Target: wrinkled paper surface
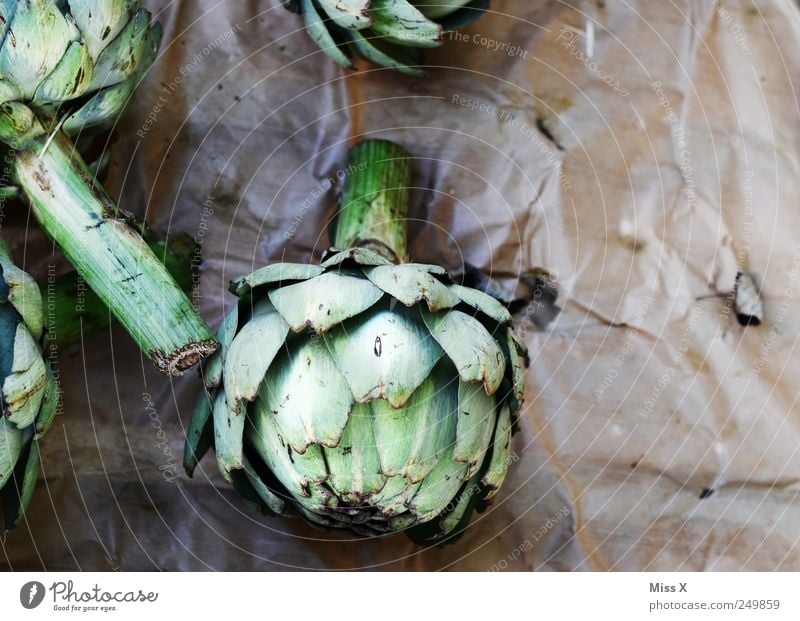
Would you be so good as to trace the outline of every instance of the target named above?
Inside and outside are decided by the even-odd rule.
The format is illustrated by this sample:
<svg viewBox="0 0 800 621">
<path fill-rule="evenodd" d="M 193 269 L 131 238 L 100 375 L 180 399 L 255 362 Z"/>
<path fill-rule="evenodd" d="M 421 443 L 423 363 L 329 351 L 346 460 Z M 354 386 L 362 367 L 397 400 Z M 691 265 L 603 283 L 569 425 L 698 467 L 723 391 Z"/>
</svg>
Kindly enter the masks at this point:
<svg viewBox="0 0 800 621">
<path fill-rule="evenodd" d="M 800 570 L 800 430 L 798 333 L 800 253 L 797 237 L 800 35 L 797 6 L 788 0 L 532 2 L 495 0 L 492 13 L 426 56 L 431 75 L 421 80 L 361 64 L 359 73 L 342 71 L 318 52 L 299 21 L 275 0 L 145 1 L 166 28 L 161 55 L 120 126 L 108 186 L 124 208 L 144 217 L 161 234 L 189 233 L 203 243 L 203 278 L 191 297 L 214 328 L 233 302 L 226 282 L 268 262 L 316 260 L 329 243 L 325 224 L 335 208 L 335 181 L 352 140 L 375 136 L 399 141 L 416 157 L 410 252 L 420 262 L 440 262 L 456 275 L 470 262 L 512 290 L 523 273 L 547 269 L 558 288 L 561 315 L 544 330 L 533 325 L 531 305 L 518 314 L 531 354 L 526 401 L 508 480 L 492 508 L 477 517 L 457 545 L 424 550 L 400 536 L 368 541 L 313 528 L 298 518 L 265 517 L 251 510 L 220 477 L 211 454 L 191 480 L 180 469 L 182 440 L 200 384 L 195 372 L 172 382 L 156 373 L 119 327 L 58 355 L 64 409 L 43 443 L 43 474 L 25 525 L 5 538 L 3 566 L 10 569 L 237 570 L 336 569 L 457 570 Z M 3 231 L 21 262 L 40 277 L 65 266 L 25 214 L 8 214 Z M 764 322 L 744 329 L 737 322 L 728 297 L 739 269 L 750 270 L 764 297 Z"/>
</svg>

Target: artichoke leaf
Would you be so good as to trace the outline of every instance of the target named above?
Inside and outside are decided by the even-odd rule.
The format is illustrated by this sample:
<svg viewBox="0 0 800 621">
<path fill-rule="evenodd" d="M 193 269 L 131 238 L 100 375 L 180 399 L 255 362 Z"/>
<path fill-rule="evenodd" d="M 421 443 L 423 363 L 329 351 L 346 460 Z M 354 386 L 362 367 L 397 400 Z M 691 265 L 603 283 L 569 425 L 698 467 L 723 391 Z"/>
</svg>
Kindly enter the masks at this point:
<svg viewBox="0 0 800 621">
<path fill-rule="evenodd" d="M 309 34 L 321 50 L 335 62 L 343 67 L 352 69 L 353 65 L 351 60 L 345 52 L 336 42 L 330 32 L 327 25 L 314 6 L 314 0 L 302 0 L 302 11 L 306 28 Z"/>
<path fill-rule="evenodd" d="M 35 422 L 36 440 L 44 435 L 53 423 L 58 412 L 58 407 L 60 399 L 60 393 L 52 369 L 49 364 L 46 364 L 46 370 L 47 374 L 43 397 L 39 412 Z"/>
<path fill-rule="evenodd" d="M 294 344 L 278 356 L 269 371 L 267 381 L 263 382 L 260 391 L 260 397 L 270 410 L 287 443 L 298 453 L 305 453 L 308 446 L 314 444 L 335 448 L 339 443 L 353 405 L 354 399 L 346 381 L 335 365 L 320 338 L 308 338 L 298 344 Z"/>
<path fill-rule="evenodd" d="M 267 299 L 256 302 L 252 316 L 233 339 L 224 358 L 223 382 L 226 395 L 232 406 L 244 401 L 253 401 L 258 393 L 259 387 L 270 365 L 278 352 L 284 344 L 289 328 Z M 242 409 L 237 405 L 237 411 Z"/>
<path fill-rule="evenodd" d="M 331 515 L 332 513 L 338 516 L 339 512 L 332 512 L 330 509 L 337 506 L 338 500 L 326 485 L 312 483 L 309 487 L 309 497 L 296 499 L 311 510 L 320 513 Z M 321 461 L 323 458 L 319 447 L 315 447 L 318 452 L 318 457 Z"/>
<path fill-rule="evenodd" d="M 399 516 L 407 511 L 407 506 L 410 500 L 418 491 L 423 483 L 421 482 L 413 483 L 401 476 L 390 477 L 382 490 L 370 499 L 370 503 L 378 507 L 383 517 L 388 518 Z"/>
<path fill-rule="evenodd" d="M 213 436 L 213 428 L 212 407 L 216 400 L 216 395 L 203 391 L 195 405 L 187 432 L 184 450 L 184 467 L 190 477 L 192 476 L 196 467 L 211 445 Z"/>
<path fill-rule="evenodd" d="M 218 465 L 221 473 L 231 483 L 230 471 L 239 470 L 244 467 L 243 442 L 244 427 L 246 416 L 238 410 L 237 405 L 232 405 L 227 401 L 224 392 L 220 391 L 216 396 L 212 408 L 212 413 L 214 425 L 214 446 Z"/>
<path fill-rule="evenodd" d="M 403 408 L 399 409 L 392 408 L 385 400 L 372 401 L 374 433 L 381 462 L 381 470 L 385 476 L 404 476 L 414 483 L 421 481 L 431 472 L 448 448 L 452 447 L 456 438 L 457 380 L 449 382 L 444 378 L 437 368 L 415 392 Z"/>
<path fill-rule="evenodd" d="M 361 504 L 366 496 L 380 492 L 388 480 L 381 473 L 381 463 L 373 431 L 373 417 L 369 404 L 356 404 L 351 411 L 338 446 L 334 448 L 327 448 L 323 450 L 330 474 L 329 484 L 346 503 Z"/>
<path fill-rule="evenodd" d="M 283 513 L 285 509 L 285 502 L 270 490 L 266 484 L 261 479 L 255 471 L 249 461 L 245 459 L 244 468 L 244 473 L 252 488 L 256 493 L 264 504 L 273 512 L 279 514 Z"/>
<path fill-rule="evenodd" d="M 380 489 L 366 500 L 372 505 L 382 505 L 403 493 L 410 483 L 406 477 L 398 476 L 396 477 L 384 477 L 385 483 Z M 369 404 L 360 404 L 360 407 L 369 407 Z M 372 414 L 370 410 L 370 422 L 372 425 Z M 377 451 L 378 448 L 376 443 L 375 450 Z M 375 437 L 374 432 L 372 437 Z"/>
<path fill-rule="evenodd" d="M 110 123 L 114 123 L 120 116 L 129 102 L 135 85 L 130 79 L 111 87 L 100 90 L 82 106 L 68 117 L 63 126 L 64 131 L 72 137 L 99 127 L 104 128 Z"/>
<path fill-rule="evenodd" d="M 372 63 L 382 66 L 395 69 L 399 72 L 418 77 L 425 76 L 425 71 L 412 65 L 399 57 L 403 55 L 401 49 L 392 50 L 393 56 L 378 47 L 366 38 L 359 31 L 350 31 L 349 34 L 352 42 L 359 54 Z"/>
<path fill-rule="evenodd" d="M 328 528 L 344 528 L 346 525 L 339 523 L 332 519 L 311 511 L 298 501 L 295 505 L 300 514 L 311 523 Z"/>
<path fill-rule="evenodd" d="M 0 140 L 13 147 L 18 147 L 43 132 L 41 125 L 29 107 L 23 103 L 17 101 L 13 101 L 0 105 Z"/>
<path fill-rule="evenodd" d="M 473 467 L 482 462 L 490 443 L 495 426 L 496 418 L 496 405 L 494 397 L 487 395 L 480 384 L 460 381 L 458 389 L 458 417 L 455 448 L 453 455 L 455 461 L 469 464 Z"/>
<path fill-rule="evenodd" d="M 512 328 L 508 328 L 508 354 L 511 362 L 513 382 L 514 394 L 517 400 L 521 402 L 524 398 L 525 390 L 525 371 L 520 353 L 519 353 L 515 339 L 515 334 Z"/>
<path fill-rule="evenodd" d="M 345 378 L 356 400 L 362 402 L 383 398 L 396 408 L 403 407 L 413 393 L 425 380 L 443 354 L 442 350 L 419 323 L 412 320 L 406 312 L 384 310 L 365 316 L 358 317 L 323 334 L 323 338 L 337 366 Z"/>
<path fill-rule="evenodd" d="M 148 35 L 150 28 L 150 13 L 142 8 L 133 15 L 123 29 L 98 57 L 89 90 L 94 90 L 112 86 L 134 76 L 140 69 L 153 44 L 152 39 Z"/>
<path fill-rule="evenodd" d="M 53 0 L 28 0 L 24 2 L 18 2 L 9 30 L 0 49 L 0 74 L 6 79 L 11 79 L 19 86 L 25 98 L 32 98 L 43 78 L 49 75 L 58 65 L 71 42 L 80 38 L 75 24 L 68 20 Z"/>
<path fill-rule="evenodd" d="M 0 80 L 0 105 L 10 101 L 19 100 L 22 96 L 22 94 L 17 87 L 17 86 L 3 76 Z"/>
<path fill-rule="evenodd" d="M 497 493 L 505 480 L 511 459 L 511 436 L 512 422 L 510 409 L 506 403 L 501 409 L 494 436 L 491 459 L 488 467 L 481 480 L 482 485 L 487 487 L 486 500 L 492 499 Z"/>
<path fill-rule="evenodd" d="M 0 45 L 2 45 L 8 31 L 9 27 L 13 20 L 16 10 L 18 4 L 17 0 L 0 0 Z"/>
<path fill-rule="evenodd" d="M 21 319 L 15 309 L 9 304 L 2 299 L 5 287 L 4 281 L 0 278 L 0 392 L 2 391 L 2 385 L 7 377 L 11 374 L 14 361 L 14 343 L 18 327 L 21 323 Z M 4 407 L 1 393 L 0 396 L 0 415 L 4 414 Z"/>
<path fill-rule="evenodd" d="M 131 11 L 134 7 L 132 2 L 116 0 L 68 0 L 70 12 L 74 19 L 88 48 L 92 60 L 96 61 L 99 57 L 101 52 L 113 41 L 126 25 Z"/>
<path fill-rule="evenodd" d="M 327 269 L 341 264 L 346 261 L 353 261 L 359 265 L 366 266 L 391 265 L 390 261 L 378 253 L 367 248 L 359 247 L 343 250 L 345 251 L 336 252 L 321 263 L 321 267 Z"/>
<path fill-rule="evenodd" d="M 500 347 L 493 337 L 477 319 L 457 310 L 452 310 L 433 314 L 420 307 L 423 320 L 434 338 L 454 363 L 462 380 L 466 382 L 482 382 L 487 395 L 495 394 L 502 381 L 505 371 L 505 359 Z"/>
<path fill-rule="evenodd" d="M 2 489 L 8 482 L 12 475 L 23 447 L 24 432 L 11 422 L 4 417 L 0 417 L 0 489 Z"/>
<path fill-rule="evenodd" d="M 14 359 L 11 373 L 5 379 L 2 386 L 2 394 L 4 405 L 5 416 L 20 429 L 27 427 L 33 423 L 39 411 L 44 395 L 47 378 L 46 366 L 41 354 L 40 348 L 24 325 L 20 324 L 17 329 L 14 345 Z"/>
<path fill-rule="evenodd" d="M 440 522 L 439 527 L 442 537 L 454 538 L 460 536 L 467 527 L 469 519 L 473 512 L 475 506 L 481 495 L 481 489 L 479 483 L 479 475 L 475 474 L 465 485 L 464 487 L 453 501 L 454 505 L 452 509 Z"/>
<path fill-rule="evenodd" d="M 309 280 L 271 290 L 268 295 L 272 303 L 294 332 L 299 332 L 309 327 L 318 332 L 324 332 L 346 320 L 359 314 L 371 307 L 383 296 L 382 292 L 366 279 L 354 276 L 332 272 L 328 272 Z"/>
<path fill-rule="evenodd" d="M 412 513 L 407 512 L 405 513 L 389 519 L 389 527 L 387 530 L 390 532 L 397 532 L 405 530 L 417 524 L 418 520 Z"/>
<path fill-rule="evenodd" d="M 295 454 L 284 439 L 269 408 L 258 398 L 253 405 L 247 431 L 248 441 L 270 470 L 294 497 L 299 499 L 312 497 L 311 484 L 324 482 L 328 475 L 321 449 L 315 445 L 310 445 L 304 454 Z"/>
<path fill-rule="evenodd" d="M 415 264 L 401 264 L 372 267 L 364 270 L 365 275 L 375 285 L 407 306 L 412 306 L 424 300 L 427 304 L 429 310 L 433 312 L 454 307 L 461 301 L 459 297 L 453 293 L 443 284 L 429 273 L 420 269 Z"/>
<path fill-rule="evenodd" d="M 224 318 L 216 333 L 217 340 L 220 344 L 220 349 L 207 359 L 202 368 L 203 379 L 207 388 L 215 388 L 219 386 L 222 381 L 223 369 L 224 362 L 227 358 L 228 351 L 237 331 L 239 322 L 239 306 L 237 303 Z"/>
<path fill-rule="evenodd" d="M 448 288 L 466 304 L 478 310 L 499 323 L 511 323 L 511 316 L 508 310 L 505 306 L 490 295 L 477 289 L 456 284 L 451 284 Z"/>
<path fill-rule="evenodd" d="M 453 449 L 451 448 L 445 453 L 431 473 L 424 479 L 416 493 L 409 501 L 408 508 L 417 517 L 420 522 L 426 522 L 445 512 L 467 478 L 468 465 L 453 460 Z"/>
<path fill-rule="evenodd" d="M 38 441 L 32 437 L 28 442 L 27 447 L 22 450 L 14 474 L 14 481 L 5 486 L 2 490 L 2 497 L 4 509 L 5 525 L 5 530 L 8 531 L 20 525 L 29 505 L 37 482 L 40 464 L 40 455 Z M 22 437 L 30 436 L 30 430 L 26 430 Z"/>
<path fill-rule="evenodd" d="M 412 47 L 436 47 L 441 44 L 442 26 L 429 19 L 416 7 L 407 0 L 373 0 L 369 10 L 369 14 L 373 21 L 371 31 L 382 36 L 389 42 Z"/>
<path fill-rule="evenodd" d="M 384 477 L 385 483 L 379 490 L 367 499 L 369 505 L 380 506 L 386 504 L 401 495 L 406 491 L 410 483 L 404 476 L 395 476 L 393 477 Z M 377 444 L 375 448 L 377 452 Z M 387 515 L 384 519 L 388 519 Z"/>
<path fill-rule="evenodd" d="M 449 278 L 447 270 L 443 267 L 439 265 L 418 263 L 411 263 L 415 268 L 443 278 Z"/>
<path fill-rule="evenodd" d="M 19 200 L 20 197 L 20 193 L 18 188 L 14 186 L 0 186 L 0 202 L 9 202 L 13 200 Z"/>
<path fill-rule="evenodd" d="M 372 23 L 368 10 L 370 6 L 370 0 L 317 0 L 320 6 L 334 23 L 343 28 L 350 30 L 358 30 L 369 27 Z"/>
<path fill-rule="evenodd" d="M 266 285 L 271 285 L 291 281 L 304 281 L 320 275 L 325 271 L 319 265 L 291 263 L 277 263 L 259 269 L 246 276 L 235 279 L 231 282 L 230 291 L 235 295 L 241 297 L 247 294 L 253 289 Z"/>
<path fill-rule="evenodd" d="M 0 275 L 8 286 L 8 300 L 20 315 L 34 339 L 38 341 L 41 337 L 43 332 L 43 309 L 41 291 L 35 280 L 29 275 L 14 264 L 5 243 L 0 240 Z"/>
<path fill-rule="evenodd" d="M 72 41 L 58 64 L 54 69 L 39 85 L 34 96 L 35 101 L 48 102 L 59 102 L 79 97 L 85 93 L 91 81 L 93 70 L 92 60 L 87 47 L 83 41 Z"/>
<path fill-rule="evenodd" d="M 526 357 L 528 352 L 527 347 L 525 343 L 518 334 L 514 330 L 510 330 L 510 338 L 515 343 L 516 349 L 520 356 L 524 358 Z"/>
</svg>

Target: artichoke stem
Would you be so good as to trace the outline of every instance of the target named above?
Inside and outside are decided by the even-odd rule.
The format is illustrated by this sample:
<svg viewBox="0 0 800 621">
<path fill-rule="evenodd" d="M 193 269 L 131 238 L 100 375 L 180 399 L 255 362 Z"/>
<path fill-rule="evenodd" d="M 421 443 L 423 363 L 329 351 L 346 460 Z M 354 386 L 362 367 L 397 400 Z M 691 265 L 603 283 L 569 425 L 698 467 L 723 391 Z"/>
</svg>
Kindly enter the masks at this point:
<svg viewBox="0 0 800 621">
<path fill-rule="evenodd" d="M 49 328 L 46 339 L 46 346 L 64 348 L 80 343 L 83 337 L 100 332 L 109 328 L 113 322 L 108 309 L 77 272 L 71 271 L 40 283 L 41 294 L 46 306 L 47 324 Z M 195 274 L 196 249 L 193 243 L 185 243 L 184 238 L 180 236 L 171 238 L 167 241 L 158 238 L 146 239 L 149 246 L 171 274 L 183 291 L 189 292 L 194 282 Z"/>
<path fill-rule="evenodd" d="M 48 145 L 45 138 L 38 138 L 17 152 L 12 164 L 14 180 L 44 230 L 62 249 L 66 257 L 145 353 L 161 371 L 170 375 L 179 375 L 217 349 L 218 343 L 176 282 L 104 190 L 94 183 L 93 176 L 65 134 L 59 132 Z"/>
<path fill-rule="evenodd" d="M 395 263 L 404 262 L 407 256 L 407 216 L 409 201 L 411 174 L 411 156 L 405 149 L 394 143 L 382 140 L 366 140 L 350 149 L 340 211 L 337 218 L 334 241 L 334 247 L 338 249 L 365 247 L 378 252 Z"/>
</svg>

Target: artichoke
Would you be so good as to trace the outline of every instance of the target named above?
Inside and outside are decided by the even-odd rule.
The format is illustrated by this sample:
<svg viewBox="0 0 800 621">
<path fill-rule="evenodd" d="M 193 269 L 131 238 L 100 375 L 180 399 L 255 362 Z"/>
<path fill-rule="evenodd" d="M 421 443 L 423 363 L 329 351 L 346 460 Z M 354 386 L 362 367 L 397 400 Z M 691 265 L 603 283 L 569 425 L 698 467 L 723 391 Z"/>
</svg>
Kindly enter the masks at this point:
<svg viewBox="0 0 800 621">
<path fill-rule="evenodd" d="M 0 200 L 16 195 L 26 202 L 45 231 L 60 245 L 65 255 L 150 358 L 166 373 L 177 375 L 217 349 L 218 344 L 176 283 L 146 245 L 138 231 L 130 223 L 130 219 L 100 187 L 73 143 L 84 134 L 113 127 L 139 81 L 154 59 L 161 39 L 161 27 L 150 23 L 150 14 L 131 0 L 0 0 L 0 141 L 5 147 L 6 170 L 1 181 Z"/>
<path fill-rule="evenodd" d="M 417 65 L 421 62 L 420 49 L 441 46 L 444 33 L 465 27 L 479 18 L 489 5 L 489 0 L 283 0 L 284 7 L 303 16 L 306 29 L 324 53 L 346 68 L 352 68 L 352 52 L 375 64 L 417 76 L 425 74 Z"/>
<path fill-rule="evenodd" d="M 49 364 L 43 357 L 41 346 L 43 335 L 43 311 L 42 298 L 37 284 L 25 273 L 13 264 L 7 245 L 0 239 L 0 395 L 0 486 L 6 531 L 18 525 L 30 500 L 37 478 L 39 467 L 39 439 L 54 420 L 59 400 L 57 385 Z"/>
<path fill-rule="evenodd" d="M 404 530 L 418 543 L 442 542 L 462 532 L 474 508 L 480 509 L 496 494 L 510 466 L 510 436 L 524 395 L 524 347 L 512 329 L 508 309 L 487 294 L 452 282 L 442 267 L 406 262 L 406 214 L 410 176 L 410 155 L 392 142 L 366 141 L 353 148 L 335 233 L 334 247 L 319 265 L 282 263 L 267 266 L 231 283 L 231 290 L 240 299 L 218 330 L 221 349 L 202 366 L 206 390 L 198 401 L 188 429 L 184 463 L 190 476 L 204 453 L 213 445 L 220 470 L 244 497 L 279 515 L 293 508 L 318 526 L 349 529 L 368 536 Z"/>
</svg>

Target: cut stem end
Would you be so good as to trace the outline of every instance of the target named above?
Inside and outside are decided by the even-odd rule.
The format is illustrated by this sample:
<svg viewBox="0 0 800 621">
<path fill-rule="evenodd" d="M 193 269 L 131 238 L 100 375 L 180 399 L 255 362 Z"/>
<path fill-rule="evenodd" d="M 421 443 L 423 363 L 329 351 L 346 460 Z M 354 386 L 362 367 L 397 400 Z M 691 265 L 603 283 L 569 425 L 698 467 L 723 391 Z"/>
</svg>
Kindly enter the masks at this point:
<svg viewBox="0 0 800 621">
<path fill-rule="evenodd" d="M 152 361 L 160 371 L 170 376 L 175 377 L 181 376 L 188 370 L 213 353 L 218 349 L 218 343 L 214 338 L 200 342 L 188 344 L 180 349 L 169 354 L 165 354 L 160 351 L 155 351 L 152 356 Z"/>
</svg>

